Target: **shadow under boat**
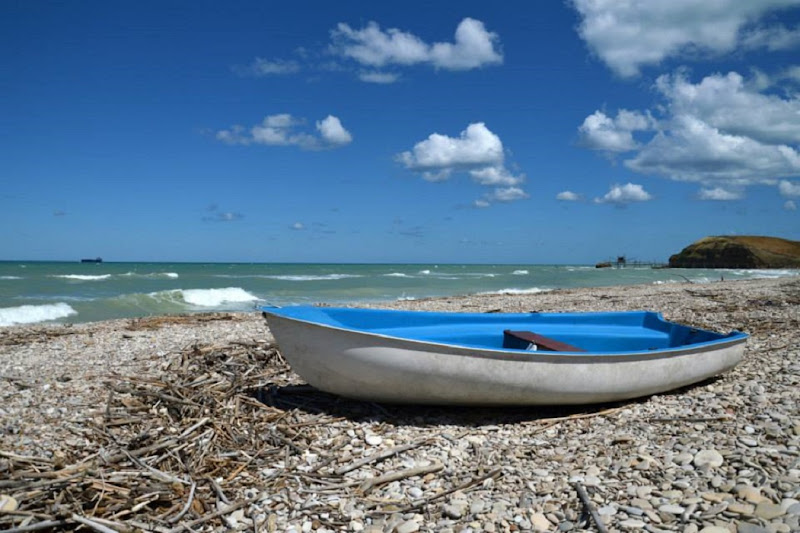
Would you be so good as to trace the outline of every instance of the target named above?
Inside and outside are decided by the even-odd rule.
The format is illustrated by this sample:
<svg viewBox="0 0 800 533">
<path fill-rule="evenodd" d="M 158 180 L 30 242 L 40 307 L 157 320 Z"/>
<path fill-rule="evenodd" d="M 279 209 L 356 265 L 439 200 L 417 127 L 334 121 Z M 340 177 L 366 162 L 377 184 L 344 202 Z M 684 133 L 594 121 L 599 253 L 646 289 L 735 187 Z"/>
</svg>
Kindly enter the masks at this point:
<svg viewBox="0 0 800 533">
<path fill-rule="evenodd" d="M 451 425 L 471 427 L 529 422 L 543 422 L 574 418 L 587 418 L 609 414 L 627 407 L 646 403 L 654 396 L 670 397 L 684 394 L 694 389 L 705 387 L 721 379 L 717 376 L 671 391 L 649 396 L 612 403 L 578 405 L 482 406 L 394 404 L 371 402 L 347 398 L 322 391 L 306 384 L 298 385 L 274 385 L 249 391 L 251 397 L 268 406 L 283 410 L 296 409 L 305 413 L 345 418 L 355 422 L 384 422 L 399 426 L 412 426 Z"/>
</svg>

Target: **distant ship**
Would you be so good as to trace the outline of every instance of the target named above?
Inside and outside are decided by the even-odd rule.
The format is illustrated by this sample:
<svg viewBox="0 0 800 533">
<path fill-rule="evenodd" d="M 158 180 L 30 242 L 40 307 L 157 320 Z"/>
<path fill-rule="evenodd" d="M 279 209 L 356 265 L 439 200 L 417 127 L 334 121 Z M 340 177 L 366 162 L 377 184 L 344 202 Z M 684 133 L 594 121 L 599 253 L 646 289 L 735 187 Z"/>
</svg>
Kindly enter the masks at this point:
<svg viewBox="0 0 800 533">
<path fill-rule="evenodd" d="M 81 263 L 101 263 L 103 262 L 102 258 L 98 257 L 96 258 L 89 258 L 81 259 Z"/>
</svg>

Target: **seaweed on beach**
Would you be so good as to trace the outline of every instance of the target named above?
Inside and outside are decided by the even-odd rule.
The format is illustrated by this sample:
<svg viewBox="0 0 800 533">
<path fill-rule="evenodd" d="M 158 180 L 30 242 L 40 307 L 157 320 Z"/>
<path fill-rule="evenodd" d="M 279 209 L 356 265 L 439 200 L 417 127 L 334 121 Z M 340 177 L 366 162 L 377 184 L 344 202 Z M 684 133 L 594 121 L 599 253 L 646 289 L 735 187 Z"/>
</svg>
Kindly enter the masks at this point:
<svg viewBox="0 0 800 533">
<path fill-rule="evenodd" d="M 219 522 L 254 500 L 254 494 L 243 494 L 243 487 L 252 485 L 266 462 L 307 449 L 310 443 L 296 430 L 298 424 L 308 424 L 301 413 L 272 408 L 254 399 L 249 391 L 285 378 L 290 371 L 273 346 L 238 343 L 221 347 L 193 345 L 169 360 L 160 379 L 110 376 L 106 383 L 107 393 L 92 421 L 81 430 L 94 446 L 94 452 L 81 457 L 62 451 L 51 458 L 23 456 L 0 450 L 0 492 L 3 496 L 0 529 L 27 531 L 49 528 L 72 529 L 82 525 L 100 531 L 171 531 L 190 530 L 202 524 Z M 260 487 L 280 483 L 281 473 L 269 479 L 258 479 Z"/>
</svg>

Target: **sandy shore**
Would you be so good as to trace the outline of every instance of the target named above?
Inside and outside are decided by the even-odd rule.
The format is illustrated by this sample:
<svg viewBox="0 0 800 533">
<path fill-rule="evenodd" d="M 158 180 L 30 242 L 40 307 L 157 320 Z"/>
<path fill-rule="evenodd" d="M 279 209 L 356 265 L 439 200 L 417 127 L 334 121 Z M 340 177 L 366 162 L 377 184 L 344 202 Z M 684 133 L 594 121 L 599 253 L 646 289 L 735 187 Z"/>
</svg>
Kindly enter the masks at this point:
<svg viewBox="0 0 800 533">
<path fill-rule="evenodd" d="M 256 313 L 204 315 L 0 329 L 0 480 L 0 510 L 0 530 L 51 521 L 57 527 L 74 528 L 83 517 L 116 530 L 135 527 L 164 531 L 217 529 L 323 531 L 489 531 L 594 529 L 577 490 L 585 487 L 595 512 L 610 530 L 784 532 L 800 530 L 800 278 L 562 290 L 529 295 L 468 296 L 390 303 L 379 307 L 461 311 L 550 311 L 648 309 L 662 312 L 667 319 L 720 331 L 738 329 L 751 333 L 743 363 L 721 378 L 682 390 L 618 405 L 564 409 L 472 409 L 386 406 L 346 401 L 305 388 L 280 359 L 264 322 Z M 172 444 L 182 453 L 126 457 L 133 450 L 168 450 Z M 153 489 L 160 476 L 178 477 Z M 381 452 L 394 452 L 382 459 L 364 460 Z M 252 397 L 267 402 L 261 407 L 250 405 Z M 160 496 L 147 500 L 147 489 Z"/>
</svg>

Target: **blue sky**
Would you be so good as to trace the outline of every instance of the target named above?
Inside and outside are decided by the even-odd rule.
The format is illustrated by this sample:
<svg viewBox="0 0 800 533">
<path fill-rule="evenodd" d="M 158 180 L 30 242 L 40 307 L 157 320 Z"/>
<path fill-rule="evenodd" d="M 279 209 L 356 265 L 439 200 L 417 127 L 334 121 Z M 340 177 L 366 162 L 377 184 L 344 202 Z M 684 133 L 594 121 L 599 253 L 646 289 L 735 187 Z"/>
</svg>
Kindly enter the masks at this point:
<svg viewBox="0 0 800 533">
<path fill-rule="evenodd" d="M 662 260 L 698 238 L 715 234 L 760 234 L 800 240 L 800 1 L 669 2 L 585 0 L 523 3 L 447 2 L 49 2 L 26 0 L 0 4 L 0 259 L 72 259 L 97 256 L 119 261 L 502 262 L 519 263 L 591 263 L 621 254 L 644 260 Z"/>
</svg>

